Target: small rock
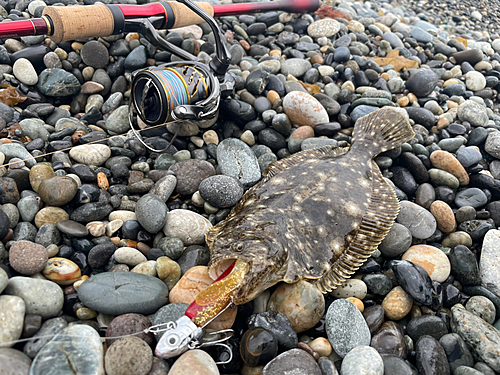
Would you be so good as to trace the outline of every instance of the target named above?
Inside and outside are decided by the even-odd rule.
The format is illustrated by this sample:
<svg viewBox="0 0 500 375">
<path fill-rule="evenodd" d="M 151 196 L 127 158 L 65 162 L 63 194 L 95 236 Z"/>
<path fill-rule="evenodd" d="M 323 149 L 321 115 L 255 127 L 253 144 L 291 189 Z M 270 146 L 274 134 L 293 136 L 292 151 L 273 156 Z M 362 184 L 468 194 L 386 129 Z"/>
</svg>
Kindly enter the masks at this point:
<svg viewBox="0 0 500 375">
<path fill-rule="evenodd" d="M 372 375 L 384 375 L 384 363 L 379 353 L 372 347 L 362 345 L 354 348 L 345 356 L 342 362 L 341 373 L 343 375 L 357 375 L 361 374 Z"/>
<path fill-rule="evenodd" d="M 85 164 L 91 166 L 99 166 L 103 164 L 111 155 L 111 151 L 109 147 L 105 145 L 97 144 L 89 144 L 83 145 L 76 146 L 71 149 L 69 153 L 70 157 L 79 163 Z"/>
<path fill-rule="evenodd" d="M 344 357 L 352 350 L 357 347 L 370 344 L 371 335 L 365 320 L 362 314 L 353 303 L 345 299 L 337 299 L 330 306 L 325 317 L 326 331 L 330 342 L 334 350 L 340 357 Z"/>
<path fill-rule="evenodd" d="M 147 375 L 151 369 L 153 360 L 153 354 L 151 348 L 145 341 L 138 337 L 131 336 L 122 338 L 111 344 L 106 352 L 104 360 L 106 373 L 109 375 L 133 374 L 142 375 Z"/>
<path fill-rule="evenodd" d="M 274 292 L 271 296 L 267 308 L 269 310 L 275 310 L 284 314 L 288 319 L 296 332 L 302 332 L 315 326 L 323 316 L 325 307 L 323 294 L 317 288 L 307 281 L 300 281 L 293 284 L 282 283 Z"/>
<path fill-rule="evenodd" d="M 23 324 L 25 313 L 25 303 L 23 299 L 17 296 L 1 295 L 0 298 L 0 345 L 10 347 L 14 345 L 11 341 L 18 340 L 21 336 L 23 329 Z"/>
<path fill-rule="evenodd" d="M 60 313 L 63 307 L 64 299 L 63 291 L 57 284 L 47 280 L 16 276 L 9 279 L 9 282 L 3 294 L 14 295 L 20 297 L 26 302 L 26 314 L 34 314 L 39 315 L 44 319 L 55 317 Z"/>
<path fill-rule="evenodd" d="M 409 229 L 413 237 L 420 239 L 427 239 L 434 233 L 437 227 L 437 223 L 433 215 L 422 207 L 412 202 L 406 201 L 400 202 L 401 208 L 396 221 Z"/>
<path fill-rule="evenodd" d="M 78 290 L 78 296 L 85 305 L 97 311 L 108 314 L 115 315 L 119 315 L 128 313 L 149 314 L 157 311 L 159 308 L 167 303 L 168 289 L 164 283 L 157 278 L 137 273 L 127 272 L 105 272 L 93 276 L 81 284 Z"/>
<path fill-rule="evenodd" d="M 46 265 L 48 260 L 48 251 L 44 246 L 28 241 L 18 241 L 12 245 L 9 252 L 9 259 L 11 267 L 13 268 L 18 272 L 25 275 L 33 275 L 42 271 Z"/>
<path fill-rule="evenodd" d="M 446 280 L 450 274 L 451 270 L 451 266 L 448 258 L 442 251 L 435 247 L 428 245 L 414 245 L 407 250 L 403 255 L 401 259 L 410 261 L 419 265 L 427 271 L 432 280 L 442 282 Z"/>
<path fill-rule="evenodd" d="M 413 300 L 399 285 L 390 291 L 384 299 L 382 303 L 382 307 L 384 308 L 385 314 L 389 319 L 394 320 L 399 320 L 406 316 L 410 312 L 413 305 Z"/>
<path fill-rule="evenodd" d="M 299 125 L 305 125 L 313 127 L 319 124 L 328 123 L 329 121 L 329 116 L 325 109 L 317 99 L 306 93 L 298 91 L 292 91 L 283 100 L 283 108 L 292 123 Z"/>
<path fill-rule="evenodd" d="M 481 279 L 481 285 L 496 294 L 500 296 L 500 271 L 498 265 L 500 258 L 499 250 L 500 242 L 500 230 L 489 230 L 484 237 L 479 264 L 480 275 Z"/>
<path fill-rule="evenodd" d="M 83 324 L 76 324 L 64 329 L 38 352 L 32 363 L 30 374 L 34 375 L 53 374 L 67 374 L 72 373 L 99 374 L 103 368 L 103 347 L 98 332 L 91 327 Z"/>
<path fill-rule="evenodd" d="M 212 375 L 219 375 L 220 373 L 217 366 L 211 356 L 204 351 L 197 349 L 189 350 L 185 353 L 180 356 L 174 363 L 170 369 L 169 374 L 182 375 L 191 375 L 195 374 Z"/>
<path fill-rule="evenodd" d="M 204 243 L 206 233 L 212 226 L 208 220 L 202 216 L 192 211 L 182 209 L 178 209 L 169 212 L 167 215 L 167 219 L 163 230 L 166 236 L 178 238 L 183 241 L 185 246 Z"/>
<path fill-rule="evenodd" d="M 291 349 L 281 354 L 265 365 L 262 371 L 261 375 L 288 374 L 299 373 L 305 375 L 321 375 L 322 373 L 314 358 L 305 351 L 301 349 Z"/>
</svg>

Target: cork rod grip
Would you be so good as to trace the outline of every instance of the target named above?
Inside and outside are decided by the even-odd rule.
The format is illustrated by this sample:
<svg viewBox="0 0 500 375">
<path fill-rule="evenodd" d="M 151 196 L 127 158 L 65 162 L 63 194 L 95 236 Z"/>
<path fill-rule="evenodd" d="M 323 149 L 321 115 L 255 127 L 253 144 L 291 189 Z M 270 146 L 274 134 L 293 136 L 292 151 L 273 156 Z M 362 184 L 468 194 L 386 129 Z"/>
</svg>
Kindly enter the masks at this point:
<svg viewBox="0 0 500 375">
<path fill-rule="evenodd" d="M 173 27 L 174 28 L 182 27 L 201 23 L 205 22 L 202 18 L 193 12 L 188 8 L 184 5 L 174 1 L 169 1 L 168 3 L 172 8 L 174 15 L 175 21 Z M 207 2 L 198 2 L 197 5 L 207 12 L 210 16 L 214 17 L 214 10 L 211 4 Z"/>
<path fill-rule="evenodd" d="M 43 15 L 50 17 L 53 23 L 54 32 L 50 39 L 57 43 L 64 41 L 77 39 L 112 35 L 114 28 L 114 19 L 110 10 L 106 5 L 92 5 L 90 6 L 48 7 L 44 8 Z"/>
</svg>

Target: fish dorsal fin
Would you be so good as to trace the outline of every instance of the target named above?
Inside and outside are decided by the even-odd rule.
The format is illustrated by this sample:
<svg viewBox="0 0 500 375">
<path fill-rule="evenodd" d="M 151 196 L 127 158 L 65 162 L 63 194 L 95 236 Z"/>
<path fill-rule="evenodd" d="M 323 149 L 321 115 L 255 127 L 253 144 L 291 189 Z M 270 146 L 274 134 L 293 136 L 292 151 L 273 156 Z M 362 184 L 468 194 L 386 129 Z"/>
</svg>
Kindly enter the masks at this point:
<svg viewBox="0 0 500 375">
<path fill-rule="evenodd" d="M 415 136 L 409 122 L 405 116 L 395 109 L 391 107 L 385 107 L 360 118 L 355 124 L 352 139 L 352 145 L 351 149 L 355 151 L 357 150 L 372 157 L 382 152 L 393 149 L 410 140 Z"/>
<path fill-rule="evenodd" d="M 335 158 L 345 154 L 348 150 L 348 148 L 340 148 L 329 145 L 321 147 L 307 150 L 296 153 L 288 157 L 278 161 L 271 163 L 266 169 L 264 173 L 265 179 L 264 177 L 263 182 L 266 182 L 279 173 L 291 167 L 292 166 L 308 160 L 331 158 Z"/>
<path fill-rule="evenodd" d="M 399 202 L 393 189 L 386 183 L 374 162 L 372 162 L 373 166 L 373 177 L 372 188 L 369 205 L 352 240 L 339 258 L 333 263 L 328 271 L 324 274 L 322 278 L 315 281 L 315 285 L 324 293 L 334 290 L 353 274 L 368 259 L 388 233 L 394 222 L 399 212 Z"/>
</svg>

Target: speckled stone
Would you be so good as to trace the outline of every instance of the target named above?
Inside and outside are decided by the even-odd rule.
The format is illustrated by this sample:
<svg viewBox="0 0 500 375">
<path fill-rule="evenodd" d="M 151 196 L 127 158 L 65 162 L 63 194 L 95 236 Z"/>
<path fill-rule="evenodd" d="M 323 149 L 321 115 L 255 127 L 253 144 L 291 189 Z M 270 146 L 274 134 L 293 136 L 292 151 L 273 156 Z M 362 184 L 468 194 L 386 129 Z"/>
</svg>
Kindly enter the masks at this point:
<svg viewBox="0 0 500 375">
<path fill-rule="evenodd" d="M 413 305 L 413 300 L 399 285 L 390 291 L 383 300 L 382 305 L 384 309 L 386 317 L 392 320 L 399 320 L 405 317 L 410 312 Z"/>
<path fill-rule="evenodd" d="M 42 271 L 44 268 L 48 260 L 48 251 L 44 246 L 28 241 L 18 241 L 12 245 L 9 252 L 9 257 L 10 265 L 18 272 L 25 275 L 33 275 Z"/>
<path fill-rule="evenodd" d="M 34 314 L 39 315 L 44 319 L 52 318 L 60 313 L 63 307 L 64 297 L 62 289 L 55 283 L 48 280 L 17 276 L 9 279 L 9 282 L 3 294 L 14 295 L 20 297 L 26 302 L 26 314 Z"/>
<path fill-rule="evenodd" d="M 457 305 L 451 308 L 452 315 L 451 324 L 452 331 L 460 336 L 464 340 L 468 347 L 476 357 L 480 359 L 497 372 L 500 371 L 500 332 L 480 318 L 464 309 L 463 306 Z"/>
<path fill-rule="evenodd" d="M 479 264 L 480 275 L 481 279 L 481 285 L 482 285 L 497 295 L 500 295 L 500 271 L 499 266 L 500 258 L 500 254 L 499 250 L 500 246 L 500 230 L 489 230 L 484 237 Z"/>
<path fill-rule="evenodd" d="M 31 363 L 31 359 L 27 355 L 20 351 L 15 349 L 9 348 L 0 348 L 0 369 L 2 369 L 2 375 L 28 375 L 30 369 Z"/>
<path fill-rule="evenodd" d="M 355 297 L 361 300 L 364 299 L 367 293 L 367 286 L 364 281 L 357 279 L 352 279 L 347 280 L 342 284 L 331 292 L 331 295 L 337 298 L 342 298 Z"/>
<path fill-rule="evenodd" d="M 345 299 L 337 299 L 330 306 L 325 317 L 326 331 L 330 342 L 334 350 L 340 357 L 344 357 L 353 349 L 359 346 L 366 345 L 370 345 L 371 335 L 367 324 L 363 316 L 356 306 L 351 302 Z"/>
<path fill-rule="evenodd" d="M 152 366 L 153 358 L 153 354 L 151 348 L 145 341 L 138 337 L 134 336 L 119 339 L 109 346 L 104 359 L 106 374 L 111 375 L 133 374 L 140 375 L 144 375 L 148 374 Z"/>
<path fill-rule="evenodd" d="M 35 225 L 40 229 L 44 224 L 49 223 L 56 225 L 59 221 L 68 220 L 69 216 L 67 212 L 63 209 L 58 207 L 45 207 L 38 212 L 35 217 Z"/>
<path fill-rule="evenodd" d="M 25 303 L 23 299 L 17 296 L 1 295 L 0 298 L 0 345 L 8 347 L 12 347 L 14 344 L 9 342 L 20 338 L 23 330 L 23 323 L 25 315 Z"/>
<path fill-rule="evenodd" d="M 492 301 L 487 298 L 483 296 L 472 296 L 467 302 L 465 306 L 466 310 L 476 315 L 481 318 L 489 324 L 493 324 L 495 321 L 496 310 L 494 305 Z"/>
<path fill-rule="evenodd" d="M 135 210 L 137 221 L 141 224 L 144 229 L 151 233 L 156 233 L 163 228 L 166 220 L 168 210 L 166 205 L 162 199 L 159 196 L 151 194 L 145 194 L 137 202 Z"/>
<path fill-rule="evenodd" d="M 361 374 L 370 375 L 384 375 L 384 364 L 381 356 L 374 348 L 362 345 L 364 346 L 359 346 L 350 351 L 344 358 L 342 362 L 341 373 L 343 375 L 357 375 Z"/>
<path fill-rule="evenodd" d="M 232 138 L 226 138 L 217 146 L 217 161 L 223 175 L 229 176 L 236 179 L 246 188 L 252 186 L 259 181 L 261 177 L 261 173 L 257 158 L 255 154 L 246 143 L 238 139 Z"/>
<path fill-rule="evenodd" d="M 455 216 L 451 207 L 445 202 L 437 200 L 432 203 L 430 207 L 430 211 L 434 216 L 437 222 L 438 229 L 445 233 L 453 232 L 456 228 L 456 223 Z"/>
</svg>

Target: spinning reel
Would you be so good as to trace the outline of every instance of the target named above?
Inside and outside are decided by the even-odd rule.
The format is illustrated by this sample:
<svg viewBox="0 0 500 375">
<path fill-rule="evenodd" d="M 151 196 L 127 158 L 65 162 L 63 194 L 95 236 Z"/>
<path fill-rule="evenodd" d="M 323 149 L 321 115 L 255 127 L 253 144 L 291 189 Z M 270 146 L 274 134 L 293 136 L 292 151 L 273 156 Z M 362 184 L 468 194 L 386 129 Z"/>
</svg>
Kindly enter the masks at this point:
<svg viewBox="0 0 500 375">
<path fill-rule="evenodd" d="M 168 42 L 159 35 L 153 25 L 155 21 L 154 17 L 148 19 L 126 20 L 128 30 L 134 29 L 144 35 L 148 41 L 157 47 L 170 52 L 185 60 L 139 70 L 133 72 L 129 117 L 131 128 L 139 141 L 151 151 L 160 153 L 168 149 L 181 129 L 180 125 L 166 149 L 158 150 L 153 148 L 142 140 L 133 124 L 133 117 L 135 113 L 144 125 L 151 127 L 156 127 L 171 121 L 179 121 L 206 122 L 217 119 L 221 97 L 226 97 L 232 94 L 234 89 L 234 81 L 231 75 L 226 72 L 232 56 L 223 40 L 222 33 L 214 19 L 198 5 L 190 0 L 178 0 L 205 20 L 212 29 L 216 44 L 216 56 L 207 64 L 203 63 L 195 56 Z"/>
</svg>

